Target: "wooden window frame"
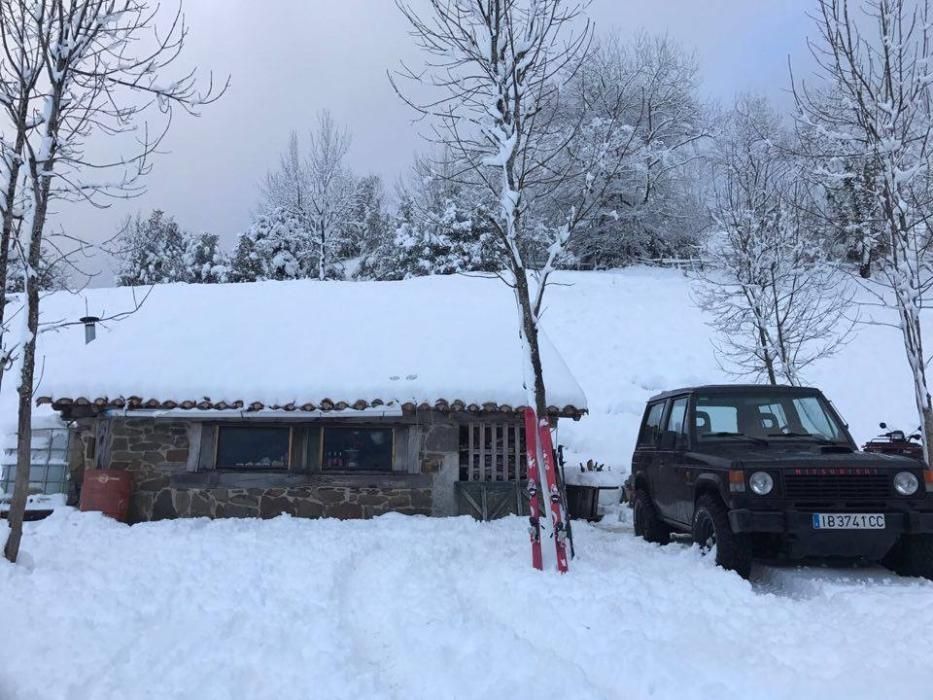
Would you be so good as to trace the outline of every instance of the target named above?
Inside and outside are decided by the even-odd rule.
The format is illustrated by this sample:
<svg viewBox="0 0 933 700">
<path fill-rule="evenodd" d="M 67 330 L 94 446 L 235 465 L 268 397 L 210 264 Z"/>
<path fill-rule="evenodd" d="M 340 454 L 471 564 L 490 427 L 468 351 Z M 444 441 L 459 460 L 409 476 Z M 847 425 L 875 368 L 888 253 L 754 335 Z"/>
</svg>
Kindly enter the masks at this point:
<svg viewBox="0 0 933 700">
<path fill-rule="evenodd" d="M 294 426 L 278 423 L 247 423 L 233 422 L 228 424 L 221 423 L 217 424 L 214 433 L 214 449 L 213 460 L 214 470 L 218 471 L 238 473 L 286 473 L 293 470 Z M 219 463 L 219 447 L 221 432 L 225 428 L 248 429 L 288 429 L 288 441 L 287 462 L 285 466 L 272 468 L 260 467 L 248 467 L 224 466 Z"/>
<path fill-rule="evenodd" d="M 317 464 L 316 470 L 321 473 L 346 475 L 357 474 L 367 475 L 390 474 L 396 472 L 398 430 L 396 425 L 389 425 L 368 423 L 364 424 L 344 423 L 336 423 L 334 424 L 323 424 L 319 425 L 320 435 L 318 447 Z M 326 432 L 333 429 L 366 430 L 387 430 L 391 432 L 391 454 L 389 468 L 384 470 L 338 469 L 325 467 L 323 458 L 326 439 Z"/>
<path fill-rule="evenodd" d="M 461 425 L 467 432 L 467 443 L 459 445 L 461 480 L 474 482 L 515 482 L 524 481 L 527 477 L 527 461 L 524 436 L 524 424 L 516 422 L 470 421 Z M 486 442 L 487 431 L 490 437 L 488 450 Z M 500 449 L 498 441 L 500 435 L 502 440 Z"/>
</svg>

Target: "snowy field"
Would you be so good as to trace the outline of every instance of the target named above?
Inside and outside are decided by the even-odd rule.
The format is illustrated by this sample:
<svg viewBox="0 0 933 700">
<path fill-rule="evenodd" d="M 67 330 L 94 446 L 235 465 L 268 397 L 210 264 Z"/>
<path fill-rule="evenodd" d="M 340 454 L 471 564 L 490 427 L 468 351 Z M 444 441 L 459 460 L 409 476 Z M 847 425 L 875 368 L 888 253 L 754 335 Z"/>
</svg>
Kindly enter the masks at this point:
<svg viewBox="0 0 933 700">
<path fill-rule="evenodd" d="M 933 698 L 933 584 L 872 569 L 756 567 L 751 583 L 718 569 L 685 543 L 658 548 L 635 538 L 626 524 L 575 525 L 578 556 L 568 577 L 547 576 L 531 570 L 525 523 L 515 518 L 484 525 L 464 518 L 446 520 L 389 516 L 370 521 L 175 521 L 129 527 L 63 508 L 46 521 L 27 525 L 22 566 L 0 565 L 0 700 L 122 700 L 140 698 L 570 698 Z M 726 379 L 714 360 L 708 328 L 690 302 L 688 282 L 677 271 L 635 269 L 622 272 L 564 274 L 551 292 L 545 327 L 588 396 L 591 414 L 578 423 L 564 422 L 559 439 L 580 459 L 591 457 L 625 472 L 645 398 L 667 388 Z M 914 420 L 909 380 L 895 330 L 868 327 L 837 357 L 813 368 L 807 378 L 832 397 L 860 442 L 874 435 L 879 419 L 909 428 Z"/>
<path fill-rule="evenodd" d="M 0 566 L 0 622 L 5 642 L 0 662 L 0 696 L 6 700 L 82 699 L 381 698 L 677 698 L 929 698 L 933 684 L 933 584 L 892 577 L 881 571 L 758 569 L 752 584 L 719 569 L 685 544 L 658 548 L 633 537 L 627 528 L 575 527 L 579 555 L 569 576 L 545 575 L 531 570 L 524 522 L 514 518 L 484 525 L 465 518 L 443 520 L 389 515 L 373 521 L 309 521 L 282 517 L 272 521 L 176 521 L 125 527 L 95 515 L 64 510 L 27 530 L 25 566 Z"/>
</svg>

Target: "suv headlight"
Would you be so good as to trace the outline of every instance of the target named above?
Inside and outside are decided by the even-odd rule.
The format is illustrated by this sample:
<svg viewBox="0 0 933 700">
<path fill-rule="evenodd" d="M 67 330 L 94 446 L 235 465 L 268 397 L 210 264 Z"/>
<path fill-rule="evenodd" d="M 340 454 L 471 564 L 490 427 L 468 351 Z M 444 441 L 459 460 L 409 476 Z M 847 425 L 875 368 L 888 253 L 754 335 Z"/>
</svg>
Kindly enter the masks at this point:
<svg viewBox="0 0 933 700">
<path fill-rule="evenodd" d="M 898 472 L 894 478 L 894 483 L 895 489 L 900 495 L 909 496 L 917 492 L 919 485 L 919 480 L 912 472 Z"/>
<path fill-rule="evenodd" d="M 762 496 L 769 494 L 773 489 L 774 484 L 773 479 L 767 472 L 759 471 L 753 473 L 749 478 L 749 488 L 756 494 Z"/>
</svg>

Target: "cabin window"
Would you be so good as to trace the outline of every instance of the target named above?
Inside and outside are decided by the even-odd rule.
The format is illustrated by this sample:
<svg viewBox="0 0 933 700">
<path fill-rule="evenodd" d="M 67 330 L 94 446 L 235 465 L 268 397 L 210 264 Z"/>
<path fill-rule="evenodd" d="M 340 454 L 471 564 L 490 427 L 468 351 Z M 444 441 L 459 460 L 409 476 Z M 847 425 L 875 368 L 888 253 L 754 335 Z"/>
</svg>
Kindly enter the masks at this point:
<svg viewBox="0 0 933 700">
<path fill-rule="evenodd" d="M 290 427 L 232 426 L 220 426 L 218 430 L 216 467 L 220 469 L 234 469 L 257 470 L 263 469 L 278 470 L 287 469 L 289 465 Z"/>
<path fill-rule="evenodd" d="M 463 424 L 460 429 L 460 481 L 520 481 L 527 479 L 526 450 L 524 428 L 521 423 L 485 423 L 478 422 Z"/>
<path fill-rule="evenodd" d="M 393 430 L 388 428 L 328 427 L 323 429 L 323 441 L 321 459 L 321 466 L 324 471 L 391 471 L 393 459 Z"/>
</svg>

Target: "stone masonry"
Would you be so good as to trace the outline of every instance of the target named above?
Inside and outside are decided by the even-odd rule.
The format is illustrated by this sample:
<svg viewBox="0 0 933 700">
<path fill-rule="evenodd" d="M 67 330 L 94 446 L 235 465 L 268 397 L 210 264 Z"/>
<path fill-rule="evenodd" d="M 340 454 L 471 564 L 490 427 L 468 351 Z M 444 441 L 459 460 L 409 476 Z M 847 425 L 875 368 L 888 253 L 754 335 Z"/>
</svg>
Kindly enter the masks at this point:
<svg viewBox="0 0 933 700">
<path fill-rule="evenodd" d="M 273 517 L 285 513 L 299 517 L 367 518 L 389 512 L 430 515 L 432 511 L 432 491 L 430 487 L 413 488 L 404 486 L 378 487 L 340 483 L 317 483 L 314 474 L 293 475 L 305 482 L 300 485 L 275 488 L 188 486 L 177 482 L 189 475 L 189 424 L 182 421 L 174 422 L 129 417 L 111 421 L 109 464 L 111 468 L 128 470 L 134 475 L 134 487 L 129 516 L 131 523 L 180 517 Z M 76 464 L 72 464 L 73 477 L 79 480 L 84 469 L 95 464 L 94 423 L 87 423 L 81 433 L 85 452 Z"/>
<path fill-rule="evenodd" d="M 194 489 L 164 488 L 157 492 L 141 494 L 137 501 L 137 519 L 142 520 L 157 520 L 179 517 L 252 517 L 271 518 L 283 514 L 307 518 L 330 517 L 343 519 L 368 518 L 389 512 L 431 515 L 431 489 L 379 489 L 348 487 L 310 486 L 304 487 L 272 489 L 220 488 Z"/>
</svg>

